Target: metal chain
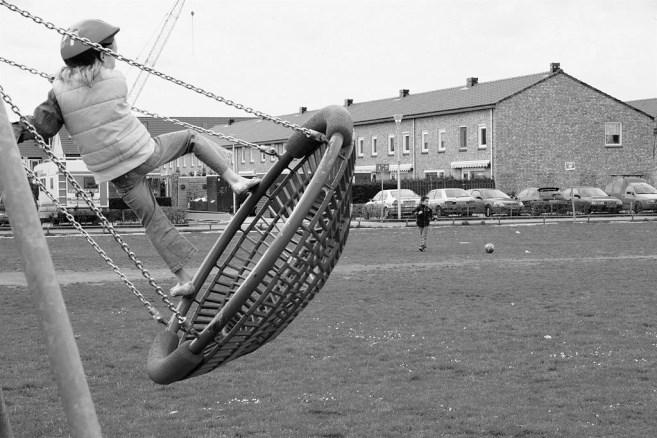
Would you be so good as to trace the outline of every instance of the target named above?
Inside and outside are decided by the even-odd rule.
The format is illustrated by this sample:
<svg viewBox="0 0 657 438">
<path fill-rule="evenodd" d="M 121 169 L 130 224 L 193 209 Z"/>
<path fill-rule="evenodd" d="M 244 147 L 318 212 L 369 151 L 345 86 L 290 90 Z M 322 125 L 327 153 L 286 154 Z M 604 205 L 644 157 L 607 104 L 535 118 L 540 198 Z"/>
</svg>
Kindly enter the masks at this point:
<svg viewBox="0 0 657 438">
<path fill-rule="evenodd" d="M 22 70 L 42 77 L 50 82 L 53 82 L 54 76 L 38 70 L 37 69 L 28 67 L 24 65 L 0 56 L 0 61 L 15 67 L 17 67 Z"/>
<path fill-rule="evenodd" d="M 265 154 L 280 157 L 276 149 L 272 147 L 268 147 L 248 142 L 229 135 L 217 132 L 194 125 L 177 119 L 161 115 L 132 106 L 131 109 L 142 114 L 152 117 L 162 119 L 198 132 L 221 138 L 240 145 L 256 149 Z"/>
<path fill-rule="evenodd" d="M 24 165 L 24 169 L 28 176 L 51 201 L 56 205 L 57 209 L 63 213 L 67 219 L 74 227 L 87 241 L 120 278 L 147 309 L 148 311 L 155 320 L 166 325 L 166 323 L 160 313 L 145 297 L 127 277 L 100 246 L 67 209 L 64 205 L 60 203 L 54 195 L 50 192 L 42 181 L 34 173 L 28 166 Z"/>
<path fill-rule="evenodd" d="M 319 142 L 327 142 L 326 136 L 319 132 L 292 123 L 267 114 L 213 93 L 158 71 L 150 67 L 128 58 L 120 54 L 76 34 L 75 32 L 69 31 L 30 13 L 4 0 L 0 0 L 0 4 L 13 12 L 18 13 L 24 17 L 30 19 L 36 23 L 44 26 L 49 29 L 82 43 L 100 52 L 102 52 L 135 67 L 192 91 L 253 115 L 257 117 L 291 129 L 300 132 L 308 138 L 313 139 Z"/>
<path fill-rule="evenodd" d="M 65 165 L 52 151 L 43 138 L 34 127 L 21 112 L 17 105 L 13 103 L 12 99 L 5 93 L 4 89 L 0 84 L 0 94 L 4 101 L 19 118 L 20 122 L 24 124 L 42 150 L 46 153 L 51 160 L 65 176 L 67 180 L 99 219 L 103 227 L 108 231 L 137 268 L 155 290 L 167 307 L 176 317 L 182 328 L 186 326 L 186 318 L 179 312 L 174 304 L 148 271 L 129 246 L 118 233 L 113 226 L 91 199 L 87 195 L 79 184 L 67 170 Z M 160 312 L 154 313 L 148 309 L 155 319 L 161 322 L 156 316 Z M 143 298 L 143 295 L 135 289 L 137 296 Z"/>
<path fill-rule="evenodd" d="M 244 146 L 256 149 L 265 154 L 279 157 L 279 155 L 276 149 L 272 147 L 268 147 L 249 142 L 235 137 L 218 132 L 206 129 L 177 119 L 164 116 L 132 106 L 131 109 L 135 111 L 148 116 L 165 120 L 177 125 L 226 140 Z M 46 73 L 0 56 L 0 61 L 46 79 L 52 82 L 54 77 Z"/>
</svg>

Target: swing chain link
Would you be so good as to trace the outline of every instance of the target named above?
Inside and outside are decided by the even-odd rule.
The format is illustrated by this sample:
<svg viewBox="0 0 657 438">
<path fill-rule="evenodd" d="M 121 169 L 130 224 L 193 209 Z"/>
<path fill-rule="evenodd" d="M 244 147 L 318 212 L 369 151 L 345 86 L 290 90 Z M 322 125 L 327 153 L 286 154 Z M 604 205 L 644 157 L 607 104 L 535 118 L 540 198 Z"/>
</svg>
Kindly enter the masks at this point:
<svg viewBox="0 0 657 438">
<path fill-rule="evenodd" d="M 161 115 L 133 106 L 132 110 L 150 117 L 158 118 L 186 128 L 191 129 L 197 132 L 217 137 L 236 144 L 256 149 L 265 154 L 279 157 L 278 151 L 274 148 L 260 145 L 253 143 L 228 135 L 207 129 L 173 118 Z M 54 77 L 46 73 L 0 56 L 0 62 L 16 67 L 22 70 L 46 79 L 53 83 Z"/>
<path fill-rule="evenodd" d="M 205 134 L 218 137 L 225 140 L 251 148 L 254 148 L 267 155 L 271 155 L 279 157 L 279 155 L 275 148 L 268 147 L 248 142 L 244 140 L 228 135 L 207 129 L 170 117 L 160 115 L 156 113 L 145 110 L 132 106 L 131 109 L 147 116 L 164 120 L 183 127 Z"/>
<path fill-rule="evenodd" d="M 175 316 L 181 327 L 186 330 L 191 330 L 187 323 L 186 317 L 182 315 L 174 304 L 137 257 L 128 245 L 118 233 L 102 212 L 88 196 L 79 184 L 66 169 L 66 165 L 53 153 L 50 147 L 36 129 L 21 112 L 9 95 L 5 93 L 4 89 L 0 84 L 0 94 L 3 100 L 19 118 L 20 122 L 26 127 L 40 147 L 65 176 L 67 180 L 99 219 L 104 229 L 108 231 L 133 263 L 140 271 L 142 275 L 155 290 L 167 307 Z M 30 170 L 30 172 L 41 189 L 48 195 L 50 199 L 55 201 L 57 206 L 74 226 L 79 231 L 85 236 L 91 245 L 106 262 L 111 261 L 104 251 L 90 237 L 82 227 L 68 211 L 54 197 Z M 158 322 L 167 325 L 167 323 L 161 315 L 136 287 L 129 282 L 128 286 L 131 290 L 144 305 L 153 318 Z M 122 279 L 127 280 L 124 274 L 120 273 L 119 268 L 112 261 L 110 265 L 115 272 L 119 273 Z"/>
<path fill-rule="evenodd" d="M 76 33 L 60 27 L 37 16 L 33 15 L 26 10 L 21 9 L 5 0 L 0 0 L 0 4 L 30 20 L 62 35 L 75 40 L 137 68 L 192 91 L 253 115 L 257 117 L 291 129 L 300 132 L 308 138 L 321 143 L 327 143 L 328 139 L 324 134 L 314 130 L 300 126 L 270 115 L 221 96 L 220 96 L 161 72 L 151 67 L 128 58 L 101 45 L 93 42 L 87 38 L 81 37 Z"/>
<path fill-rule="evenodd" d="M 15 67 L 17 67 L 22 70 L 41 77 L 49 81 L 49 82 L 53 82 L 54 76 L 50 75 L 46 73 L 30 67 L 24 65 L 0 56 L 0 61 Z"/>
</svg>

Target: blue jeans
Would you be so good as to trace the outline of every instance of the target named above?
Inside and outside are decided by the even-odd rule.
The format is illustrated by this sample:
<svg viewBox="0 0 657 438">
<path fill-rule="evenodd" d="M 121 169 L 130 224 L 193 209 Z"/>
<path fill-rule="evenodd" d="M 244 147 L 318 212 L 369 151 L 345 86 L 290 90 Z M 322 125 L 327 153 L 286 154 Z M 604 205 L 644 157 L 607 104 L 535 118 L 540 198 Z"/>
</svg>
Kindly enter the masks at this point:
<svg viewBox="0 0 657 438">
<path fill-rule="evenodd" d="M 155 150 L 148 160 L 136 168 L 117 178 L 112 181 L 122 199 L 135 213 L 145 227 L 145 233 L 171 271 L 174 273 L 184 267 L 197 250 L 173 225 L 156 201 L 155 197 L 146 179 L 146 175 L 167 163 L 189 153 L 193 153 L 219 174 L 223 174 L 230 162 L 230 156 L 229 152 L 202 136 L 190 130 L 184 130 L 161 135 L 154 138 L 155 144 Z"/>
<path fill-rule="evenodd" d="M 418 237 L 419 247 L 426 247 L 426 246 L 428 231 L 429 226 L 418 226 Z"/>
</svg>

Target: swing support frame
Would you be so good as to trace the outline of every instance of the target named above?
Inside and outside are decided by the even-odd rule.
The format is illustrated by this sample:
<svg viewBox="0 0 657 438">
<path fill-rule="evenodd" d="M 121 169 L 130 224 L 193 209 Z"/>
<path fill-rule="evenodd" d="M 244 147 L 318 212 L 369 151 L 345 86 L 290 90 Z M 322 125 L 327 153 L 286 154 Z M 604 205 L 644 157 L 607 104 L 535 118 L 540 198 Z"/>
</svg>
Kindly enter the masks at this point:
<svg viewBox="0 0 657 438">
<path fill-rule="evenodd" d="M 32 199 L 32 195 L 5 107 L 0 104 L 0 154 L 3 158 L 0 162 L 0 188 L 3 192 L 8 216 L 22 257 L 28 290 L 33 291 L 33 301 L 38 312 L 49 358 L 51 370 L 55 377 L 71 431 L 71 436 L 76 438 L 91 437 L 101 437 L 101 430 L 87 383 L 79 353 L 60 287 L 57 280 L 52 259 L 43 232 L 35 204 L 24 200 Z M 6 432 L 10 438 L 11 429 L 8 420 L 5 416 L 0 422 L 5 425 L 0 430 Z"/>
</svg>

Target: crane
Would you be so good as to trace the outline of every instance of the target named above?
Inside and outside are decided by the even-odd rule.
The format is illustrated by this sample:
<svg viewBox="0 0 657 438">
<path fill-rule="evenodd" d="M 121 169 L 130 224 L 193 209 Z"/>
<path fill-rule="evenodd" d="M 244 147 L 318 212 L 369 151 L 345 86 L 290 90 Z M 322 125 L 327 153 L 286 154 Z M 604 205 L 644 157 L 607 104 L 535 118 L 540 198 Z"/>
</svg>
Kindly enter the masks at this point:
<svg viewBox="0 0 657 438">
<path fill-rule="evenodd" d="M 165 18 L 162 26 L 154 44 L 143 63 L 150 67 L 154 67 L 166 44 L 181 13 L 186 0 L 176 0 L 173 6 Z M 140 70 L 130 90 L 128 97 L 132 106 L 134 105 L 142 91 L 150 75 L 143 70 Z"/>
</svg>

